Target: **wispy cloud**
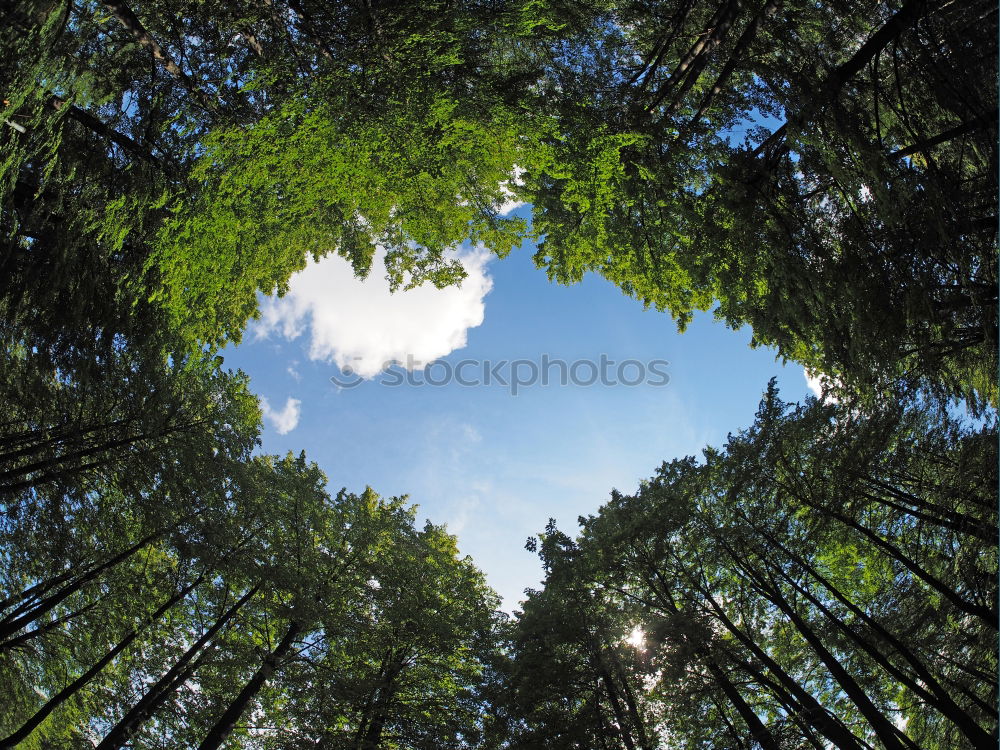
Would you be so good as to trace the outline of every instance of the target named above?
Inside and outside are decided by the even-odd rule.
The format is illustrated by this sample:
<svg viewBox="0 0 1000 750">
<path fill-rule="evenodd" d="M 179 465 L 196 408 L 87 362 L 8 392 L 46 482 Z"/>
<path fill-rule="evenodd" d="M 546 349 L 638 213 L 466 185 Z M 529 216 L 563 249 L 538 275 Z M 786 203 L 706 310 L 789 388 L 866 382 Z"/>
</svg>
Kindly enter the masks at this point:
<svg viewBox="0 0 1000 750">
<path fill-rule="evenodd" d="M 265 397 L 261 396 L 260 401 L 261 408 L 264 419 L 272 425 L 278 434 L 284 435 L 294 429 L 299 424 L 301 401 L 290 397 L 286 400 L 284 407 L 279 411 L 272 408 L 269 402 Z"/>
<path fill-rule="evenodd" d="M 411 290 L 390 293 L 388 281 L 375 270 L 364 282 L 355 277 L 349 263 L 337 256 L 328 256 L 317 262 L 311 262 L 291 279 L 289 292 L 282 298 L 266 299 L 261 307 L 262 317 L 253 327 L 260 338 L 275 334 L 290 339 L 309 334 L 309 358 L 336 363 L 341 368 L 349 366 L 362 377 L 373 377 L 380 372 L 384 363 L 393 360 L 428 363 L 466 345 L 468 329 L 482 324 L 485 312 L 484 299 L 493 285 L 486 268 L 492 255 L 483 247 L 457 256 L 468 273 L 461 286 L 438 289 L 429 284 Z M 384 252 L 379 251 L 375 260 L 375 269 L 381 267 Z"/>
</svg>

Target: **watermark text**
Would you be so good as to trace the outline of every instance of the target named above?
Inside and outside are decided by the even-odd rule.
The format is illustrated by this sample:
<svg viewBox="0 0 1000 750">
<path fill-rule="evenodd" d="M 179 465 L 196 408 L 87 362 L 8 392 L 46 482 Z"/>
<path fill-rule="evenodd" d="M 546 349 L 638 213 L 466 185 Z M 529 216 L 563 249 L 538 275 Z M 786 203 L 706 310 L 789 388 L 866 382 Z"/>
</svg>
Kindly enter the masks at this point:
<svg viewBox="0 0 1000 750">
<path fill-rule="evenodd" d="M 644 361 L 636 359 L 614 360 L 603 354 L 597 359 L 580 359 L 569 361 L 544 354 L 537 361 L 532 359 L 496 360 L 463 359 L 453 363 L 442 358 L 425 364 L 408 356 L 406 363 L 395 360 L 384 363 L 379 374 L 371 380 L 385 387 L 420 386 L 444 387 L 454 384 L 464 387 L 504 387 L 514 396 L 532 386 L 620 386 L 633 387 L 642 386 L 663 387 L 671 381 L 668 372 L 669 361 L 659 359 Z M 329 380 L 340 389 L 353 389 L 367 380 L 347 364 Z"/>
</svg>

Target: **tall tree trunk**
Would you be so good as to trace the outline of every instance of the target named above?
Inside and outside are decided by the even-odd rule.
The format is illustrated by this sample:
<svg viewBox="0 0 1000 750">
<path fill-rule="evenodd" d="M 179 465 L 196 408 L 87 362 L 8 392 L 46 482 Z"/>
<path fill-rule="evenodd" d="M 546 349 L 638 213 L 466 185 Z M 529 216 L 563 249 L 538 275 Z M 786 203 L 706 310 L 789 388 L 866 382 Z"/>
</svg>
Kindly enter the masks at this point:
<svg viewBox="0 0 1000 750">
<path fill-rule="evenodd" d="M 740 8 L 740 0 L 725 0 L 708 22 L 708 28 L 701 34 L 699 39 L 678 63 L 668 79 L 654 92 L 652 101 L 646 108 L 646 112 L 651 112 L 661 105 L 674 88 L 683 81 L 682 91 L 676 96 L 666 116 L 680 106 L 684 94 L 694 85 L 712 50 L 724 40 Z"/>
<path fill-rule="evenodd" d="M 725 66 L 719 74 L 710 90 L 704 96 L 697 111 L 686 126 L 685 130 L 695 125 L 708 110 L 716 96 L 723 90 L 739 63 L 741 56 L 745 54 L 755 39 L 760 26 L 765 19 L 769 18 L 775 14 L 780 4 L 780 0 L 768 0 L 764 6 L 747 25 L 734 48 L 730 53 Z"/>
<path fill-rule="evenodd" d="M 770 135 L 752 154 L 756 156 L 775 147 L 786 136 L 789 122 L 801 128 L 839 94 L 844 85 L 874 59 L 895 39 L 919 20 L 926 8 L 927 0 L 908 0 L 881 28 L 860 47 L 850 59 L 832 71 L 823 83 L 815 89 L 816 95 L 813 100 Z"/>
<path fill-rule="evenodd" d="M 85 686 L 96 676 L 120 653 L 130 645 L 146 626 L 158 620 L 175 604 L 182 599 L 201 583 L 203 576 L 199 576 L 196 580 L 173 595 L 139 626 L 131 631 L 109 652 L 75 680 L 49 700 L 19 729 L 9 736 L 0 741 L 0 749 L 14 748 L 28 737 L 55 709 Z"/>
<path fill-rule="evenodd" d="M 188 665 L 205 646 L 239 611 L 259 590 L 260 586 L 256 585 L 248 591 L 208 629 L 142 697 L 122 718 L 101 741 L 96 750 L 117 750 L 126 744 L 135 730 L 154 713 L 157 708 L 190 677 L 194 670 L 188 669 Z"/>
<path fill-rule="evenodd" d="M 112 128 L 90 113 L 78 107 L 71 105 L 66 115 L 93 132 L 118 146 L 128 155 L 162 169 L 163 167 L 159 159 L 150 152 L 148 148 Z M 66 106 L 65 100 L 53 94 L 49 100 L 50 106 L 58 111 Z"/>
<path fill-rule="evenodd" d="M 390 661 L 374 691 L 374 698 L 371 702 L 362 726 L 363 730 L 360 734 L 358 745 L 358 750 L 378 750 L 385 724 L 388 718 L 389 705 L 396 691 L 395 680 L 402 671 L 408 649 L 404 645 L 394 652 L 390 652 L 389 657 Z"/>
<path fill-rule="evenodd" d="M 998 627 L 998 614 L 997 610 L 970 602 L 965 599 L 951 587 L 926 570 L 897 547 L 849 516 L 812 499 L 807 492 L 802 492 L 788 484 L 776 481 L 775 484 L 795 499 L 820 513 L 831 517 L 857 531 L 881 550 L 910 570 L 915 576 L 939 593 L 959 610 L 979 618 L 995 631 Z"/>
<path fill-rule="evenodd" d="M 732 634 L 755 656 L 778 681 L 803 707 L 803 717 L 822 735 L 836 747 L 845 750 L 863 750 L 860 741 L 847 728 L 832 716 L 827 711 L 818 701 L 793 678 L 760 646 L 740 628 L 735 625 L 722 608 L 708 593 L 701 592 L 716 618 Z"/>
<path fill-rule="evenodd" d="M 988 543 L 994 543 L 995 534 L 989 527 L 970 521 L 969 517 L 962 514 L 932 505 L 929 513 L 907 506 L 911 505 L 922 507 L 914 502 L 891 493 L 898 501 L 890 500 L 878 493 L 865 491 L 858 489 L 858 493 L 874 502 L 896 511 L 959 534 L 971 536 Z M 931 515 L 936 512 L 941 515 Z M 946 518 L 949 514 L 953 518 Z"/>
<path fill-rule="evenodd" d="M 695 650 L 695 654 L 704 664 L 746 724 L 751 734 L 761 745 L 764 750 L 780 750 L 780 745 L 770 730 L 759 718 L 739 692 L 715 658 L 705 646 L 698 646 Z M 666 604 L 668 612 L 675 615 L 680 615 L 680 608 L 670 595 L 666 583 L 654 566 L 648 566 L 647 571 L 653 574 L 652 579 L 647 581 L 656 598 Z"/>
<path fill-rule="evenodd" d="M 19 605 L 16 609 L 0 618 L 1 622 L 30 608 L 32 602 L 56 586 L 74 577 L 74 572 L 72 568 L 63 573 L 53 576 L 32 585 L 18 593 L 11 595 L 0 601 L 0 611 L 7 609 L 15 605 Z"/>
<path fill-rule="evenodd" d="M 198 425 L 201 419 L 176 425 L 169 425 L 152 432 L 105 441 L 104 443 L 79 448 L 66 454 L 51 457 L 18 467 L 0 471 L 0 480 L 12 480 L 18 477 L 27 477 L 33 472 L 47 470 L 46 474 L 29 478 L 13 485 L 0 486 L 0 492 L 10 492 L 43 483 L 47 478 L 71 471 L 78 471 L 100 465 L 110 459 L 103 458 L 98 461 L 79 466 L 71 466 L 56 472 L 51 471 L 73 461 L 105 453 L 147 440 L 161 440 L 169 435 L 189 430 Z"/>
<path fill-rule="evenodd" d="M 31 631 L 9 639 L 0 643 L 0 652 L 24 647 L 26 643 L 55 629 L 67 622 L 76 618 L 84 614 L 94 608 L 104 597 L 89 603 L 80 609 L 55 619 L 38 627 Z"/>
<path fill-rule="evenodd" d="M 654 750 L 646 734 L 645 726 L 640 715 L 635 693 L 619 657 L 612 646 L 606 650 L 622 687 L 622 695 L 629 716 L 638 736 L 638 743 L 642 750 Z"/>
<path fill-rule="evenodd" d="M 733 649 L 723 646 L 719 649 L 727 655 L 730 660 L 737 669 L 747 674 L 774 698 L 789 717 L 801 730 L 805 739 L 817 750 L 822 750 L 830 746 L 830 741 L 822 740 L 817 731 L 815 725 L 808 720 L 808 713 L 804 706 L 781 684 L 770 678 L 755 664 L 745 659 Z"/>
<path fill-rule="evenodd" d="M 237 722 L 255 696 L 280 665 L 302 628 L 298 622 L 291 621 L 285 635 L 272 653 L 265 657 L 260 667 L 247 684 L 226 710 L 209 732 L 199 747 L 199 750 L 217 750 L 232 732 Z"/>
<path fill-rule="evenodd" d="M 104 4 L 130 33 L 142 47 L 148 50 L 156 61 L 207 109 L 213 112 L 217 111 L 219 107 L 218 101 L 199 88 L 159 44 L 146 29 L 126 3 L 119 0 L 105 0 Z"/>
<path fill-rule="evenodd" d="M 71 594 L 79 590 L 87 583 L 93 580 L 104 571 L 124 561 L 143 548 L 163 535 L 166 531 L 158 531 L 151 534 L 104 563 L 94 567 L 85 573 L 79 576 L 76 580 L 44 599 L 23 615 L 14 618 L 13 613 L 0 622 L 0 638 L 5 638 L 13 634 L 51 610 Z"/>
<path fill-rule="evenodd" d="M 873 543 L 877 547 L 884 551 L 913 573 L 916 577 L 941 594 L 959 610 L 979 618 L 995 631 L 998 627 L 996 610 L 967 601 L 949 586 L 926 570 L 899 549 L 875 533 L 843 514 L 824 509 L 831 515 L 850 527 L 858 531 Z"/>
<path fill-rule="evenodd" d="M 770 730 L 760 719 L 719 665 L 711 660 L 703 660 L 716 683 L 729 701 L 746 724 L 752 739 L 758 743 L 763 750 L 781 750 L 781 746 L 777 741 Z"/>
<path fill-rule="evenodd" d="M 920 508 L 928 514 L 935 514 L 943 519 L 947 517 L 950 524 L 949 528 L 960 533 L 967 533 L 991 544 L 996 542 L 995 524 L 990 523 L 985 520 L 929 501 L 921 497 L 875 477 L 865 476 L 857 476 L 862 482 L 869 485 L 874 492 L 881 491 L 890 495 L 900 502 Z M 874 496 L 873 499 L 879 502 L 885 502 L 885 500 Z M 939 524 L 944 520 L 937 520 Z"/>
<path fill-rule="evenodd" d="M 829 650 L 818 635 L 786 598 L 775 581 L 766 581 L 761 572 L 754 575 L 755 586 L 763 597 L 769 601 L 785 614 L 826 667 L 830 674 L 872 728 L 881 743 L 888 750 L 916 749 L 916 745 L 896 727 L 879 709 L 839 660 Z M 737 563 L 741 569 L 749 573 L 746 567 Z"/>
<path fill-rule="evenodd" d="M 33 453 L 39 453 L 52 446 L 59 443 L 79 442 L 85 436 L 125 424 L 126 420 L 120 419 L 105 424 L 82 427 L 74 427 L 64 426 L 60 428 L 52 428 L 23 431 L 15 435 L 9 435 L 0 439 L 0 446 L 4 446 L 8 451 L 0 455 L 0 465 Z M 27 447 L 17 448 L 22 445 Z"/>
<path fill-rule="evenodd" d="M 802 568 L 822 585 L 851 612 L 896 650 L 912 667 L 917 680 L 908 676 L 886 658 L 882 649 L 871 644 L 832 612 L 811 592 L 793 579 L 778 566 L 772 566 L 773 570 L 804 596 L 844 633 L 854 641 L 878 664 L 888 673 L 906 686 L 958 727 L 972 743 L 974 747 L 993 746 L 993 738 L 974 721 L 954 700 L 948 691 L 915 654 L 877 621 L 852 602 L 830 582 L 811 566 L 767 533 L 760 530 L 767 540 L 778 548 L 796 565 Z"/>
<path fill-rule="evenodd" d="M 635 750 L 635 745 L 628 728 L 630 723 L 621 705 L 617 687 L 612 679 L 599 654 L 592 654 L 592 663 L 601 680 L 605 687 L 605 691 L 611 705 L 618 727 L 619 735 L 627 750 Z"/>
</svg>

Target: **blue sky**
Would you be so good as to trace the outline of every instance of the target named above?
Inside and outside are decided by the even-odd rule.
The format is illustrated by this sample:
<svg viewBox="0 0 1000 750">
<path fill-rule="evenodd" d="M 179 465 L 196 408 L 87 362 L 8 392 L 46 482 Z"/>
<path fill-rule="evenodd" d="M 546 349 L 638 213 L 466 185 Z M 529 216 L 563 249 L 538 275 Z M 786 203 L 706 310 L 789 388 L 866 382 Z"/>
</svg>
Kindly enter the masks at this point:
<svg viewBox="0 0 1000 750">
<path fill-rule="evenodd" d="M 470 275 L 462 291 L 424 289 L 391 299 L 377 269 L 367 282 L 354 281 L 344 260 L 330 257 L 293 278 L 289 297 L 265 303 L 263 321 L 252 324 L 242 344 L 225 352 L 226 366 L 245 370 L 265 405 L 264 452 L 304 451 L 327 472 L 332 490 L 362 491 L 367 484 L 383 495 L 406 495 L 419 506 L 419 518 L 446 524 L 502 596 L 509 611 L 515 609 L 524 589 L 538 585 L 542 573 L 536 558 L 523 549 L 526 538 L 541 531 L 551 516 L 567 531 L 575 530 L 577 517 L 596 511 L 612 488 L 629 493 L 664 460 L 698 453 L 705 444 L 720 445 L 728 433 L 749 426 L 769 378 L 776 375 L 784 398 L 797 401 L 810 393 L 801 366 L 778 363 L 772 350 L 749 348 L 749 329 L 734 332 L 705 313 L 680 335 L 669 316 L 646 309 L 597 275 L 569 288 L 553 284 L 530 261 L 534 249 L 528 245 L 501 261 L 467 250 Z M 453 366 L 461 360 L 541 360 L 542 356 L 567 360 L 667 360 L 668 384 L 627 386 L 537 384 L 523 387 L 516 396 L 501 385 L 388 385 L 403 378 L 380 376 L 340 389 L 329 378 L 352 383 L 360 377 L 344 375 L 337 362 L 371 375 L 386 358 L 406 359 L 404 352 L 423 362 L 440 356 Z M 483 379 L 479 367 L 467 366 L 465 380 Z M 441 380 L 446 368 L 437 364 L 427 374 Z M 635 380 L 639 369 L 632 364 L 625 376 Z M 412 380 L 419 383 L 425 373 L 418 367 Z M 589 370 L 580 365 L 577 371 L 585 380 Z"/>
</svg>

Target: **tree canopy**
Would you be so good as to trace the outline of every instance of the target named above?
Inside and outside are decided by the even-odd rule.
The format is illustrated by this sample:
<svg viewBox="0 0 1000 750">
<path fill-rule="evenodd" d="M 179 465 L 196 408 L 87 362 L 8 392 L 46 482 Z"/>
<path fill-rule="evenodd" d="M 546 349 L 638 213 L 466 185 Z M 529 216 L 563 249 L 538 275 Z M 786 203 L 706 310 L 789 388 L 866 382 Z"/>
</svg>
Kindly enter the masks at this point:
<svg viewBox="0 0 1000 750">
<path fill-rule="evenodd" d="M 815 401 L 803 406 L 783 404 L 772 384 L 750 429 L 732 437 L 722 449 L 706 449 L 701 462 L 690 457 L 665 463 L 633 496 L 614 492 L 598 514 L 580 519 L 582 531 L 575 541 L 553 523 L 529 547 L 537 550 L 547 572 L 543 590 L 531 592 L 511 635 L 510 698 L 524 718 L 514 726 L 512 747 L 756 747 L 921 748 L 988 747 L 996 742 L 997 608 L 996 423 L 974 427 L 920 404 L 867 414 Z"/>
<path fill-rule="evenodd" d="M 997 746 L 997 6 L 984 0 L 805 3 L 797 0 L 471 0 L 266 0 L 260 3 L 91 0 L 27 0 L 0 8 L 0 748 L 217 748 L 486 749 L 821 748 L 906 750 Z M 243 373 L 226 370 L 217 351 L 239 341 L 262 295 L 283 294 L 308 260 L 338 254 L 363 278 L 381 247 L 392 289 L 462 283 L 456 247 L 479 242 L 502 258 L 527 239 L 536 243 L 535 263 L 562 284 L 595 272 L 684 327 L 702 310 L 826 378 L 829 399 L 789 405 L 769 386 L 752 426 L 700 457 L 669 460 L 633 494 L 617 492 L 573 533 L 553 522 L 529 544 L 546 575 L 512 619 L 447 528 L 417 520 L 408 499 L 332 490 L 319 467 L 300 456 L 262 453 L 260 405 Z M 531 221 L 500 215 L 511 196 L 531 203 Z"/>
<path fill-rule="evenodd" d="M 34 0 L 8 12 L 2 32 L 3 145 L 0 187 L 5 243 L 0 301 L 13 340 L 39 337 L 66 347 L 69 333 L 125 334 L 147 316 L 165 319 L 187 349 L 238 341 L 262 294 L 281 293 L 307 259 L 338 252 L 365 276 L 377 245 L 386 248 L 386 272 L 394 287 L 459 283 L 464 272 L 448 251 L 463 242 L 482 242 L 502 257 L 528 236 L 539 240 L 536 261 L 555 280 L 569 284 L 597 271 L 645 304 L 667 311 L 684 327 L 696 311 L 711 309 L 730 326 L 751 325 L 755 341 L 826 376 L 854 395 L 914 387 L 965 400 L 975 408 L 996 407 L 996 11 L 989 2 L 840 3 L 719 2 L 575 3 L 519 0 L 456 4 L 363 3 L 287 0 L 240 8 L 224 3 L 197 3 L 178 15 L 173 4 Z M 497 215 L 509 189 L 532 203 L 532 225 Z M 50 328 L 55 306 L 73 309 L 72 327 Z"/>
<path fill-rule="evenodd" d="M 540 40 L 546 60 L 535 101 L 554 122 L 526 176 L 526 194 L 534 206 L 534 230 L 541 239 L 535 258 L 552 279 L 569 284 L 593 270 L 645 304 L 671 313 L 683 328 L 696 310 L 709 310 L 732 326 L 751 325 L 755 340 L 859 393 L 882 391 L 901 382 L 996 406 L 996 10 L 991 3 L 845 3 L 725 2 L 546 4 L 551 32 Z"/>
</svg>

